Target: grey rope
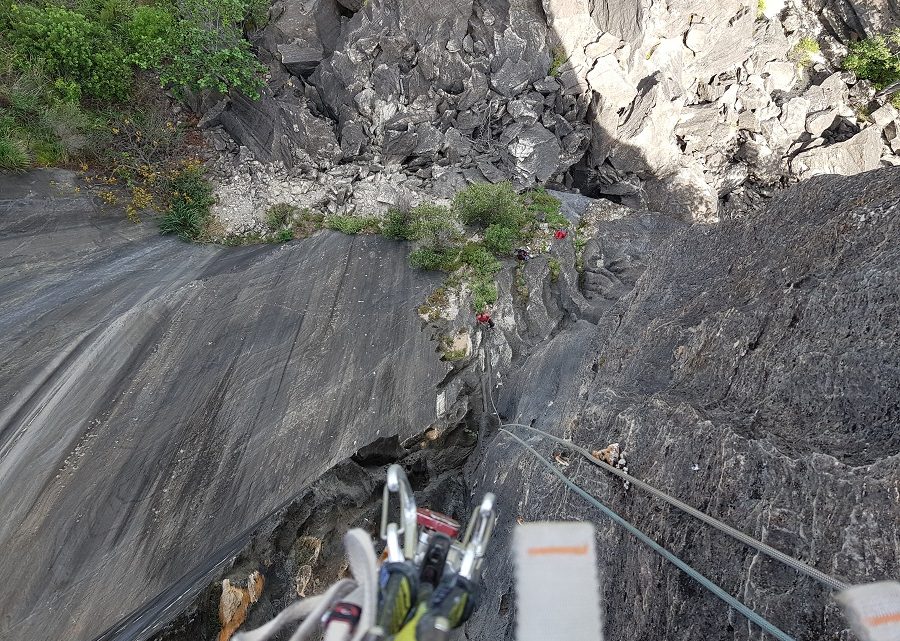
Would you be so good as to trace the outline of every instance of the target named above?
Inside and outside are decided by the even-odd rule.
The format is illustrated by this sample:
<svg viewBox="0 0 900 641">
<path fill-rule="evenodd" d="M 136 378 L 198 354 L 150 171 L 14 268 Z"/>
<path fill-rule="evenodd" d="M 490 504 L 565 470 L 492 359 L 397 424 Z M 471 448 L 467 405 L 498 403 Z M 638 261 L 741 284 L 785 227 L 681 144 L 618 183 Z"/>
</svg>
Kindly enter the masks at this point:
<svg viewBox="0 0 900 641">
<path fill-rule="evenodd" d="M 518 436 L 501 427 L 500 431 L 504 432 L 515 440 L 526 449 L 541 463 L 571 489 L 600 510 L 607 516 L 625 529 L 664 558 L 671 562 L 712 593 L 749 620 L 774 637 L 783 641 L 794 641 L 793 638 L 726 592 L 672 553 L 667 550 L 572 481 L 561 472 L 554 465 Z"/>
<path fill-rule="evenodd" d="M 635 486 L 667 502 L 682 511 L 712 526 L 722 532 L 772 558 L 818 581 L 834 590 L 842 591 L 850 587 L 849 585 L 742 532 L 708 515 L 603 461 L 594 458 L 587 450 L 572 443 L 541 430 L 527 425 L 516 423 L 506 423 L 499 427 L 516 427 L 528 430 L 547 438 L 581 455 L 591 463 L 629 482 Z"/>
</svg>

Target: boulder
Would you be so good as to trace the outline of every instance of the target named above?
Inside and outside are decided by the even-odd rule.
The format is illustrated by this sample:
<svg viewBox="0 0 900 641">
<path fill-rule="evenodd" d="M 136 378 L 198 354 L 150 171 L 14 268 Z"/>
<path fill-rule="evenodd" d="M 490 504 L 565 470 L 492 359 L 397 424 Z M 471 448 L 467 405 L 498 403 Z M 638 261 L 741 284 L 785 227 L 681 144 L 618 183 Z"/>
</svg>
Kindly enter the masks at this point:
<svg viewBox="0 0 900 641">
<path fill-rule="evenodd" d="M 793 98 L 783 105 L 781 114 L 779 121 L 786 131 L 786 135 L 795 139 L 806 130 L 806 118 L 809 111 L 810 103 L 808 99 L 799 96 Z"/>
<path fill-rule="evenodd" d="M 512 159 L 517 177 L 521 183 L 545 182 L 559 169 L 559 157 L 561 149 L 559 141 L 554 134 L 539 124 L 535 124 L 520 133 L 508 146 L 508 151 Z"/>
<path fill-rule="evenodd" d="M 684 222 L 714 223 L 718 221 L 718 195 L 705 179 L 702 171 L 697 164 L 691 164 L 661 178 L 652 178 L 644 182 L 643 188 L 647 206 L 650 210 L 664 213 Z"/>
<path fill-rule="evenodd" d="M 330 121 L 312 114 L 303 96 L 289 89 L 274 94 L 267 87 L 260 100 L 252 100 L 237 92 L 233 92 L 231 105 L 220 116 L 221 124 L 238 143 L 247 147 L 257 159 L 266 162 L 280 161 L 288 168 L 293 167 L 298 159 L 308 157 L 325 164 L 336 163 L 343 155 Z"/>
<path fill-rule="evenodd" d="M 881 127 L 868 127 L 849 139 L 843 142 L 817 148 L 797 155 L 790 162 L 791 171 L 802 179 L 821 174 L 830 174 L 851 175 L 877 168 L 880 164 L 881 148 Z"/>
<path fill-rule="evenodd" d="M 883 127 L 897 120 L 898 112 L 890 103 L 886 103 L 871 113 L 871 118 L 877 126 Z"/>
<path fill-rule="evenodd" d="M 614 55 L 608 54 L 598 59 L 586 76 L 587 81 L 592 89 L 604 97 L 604 102 L 610 105 L 617 110 L 631 103 L 637 94 L 634 83 L 629 80 L 620 66 Z"/>
<path fill-rule="evenodd" d="M 521 92 L 532 79 L 530 66 L 527 62 L 507 59 L 499 70 L 491 75 L 490 80 L 491 87 L 501 95 L 509 97 L 513 96 Z"/>
<path fill-rule="evenodd" d="M 305 47 L 295 43 L 289 43 L 287 44 L 281 44 L 277 46 L 281 61 L 290 72 L 296 76 L 309 77 L 324 57 L 324 52 L 321 46 L 309 47 Z"/>
<path fill-rule="evenodd" d="M 733 139 L 737 132 L 737 128 L 725 122 L 719 105 L 714 103 L 707 105 L 697 105 L 685 107 L 675 131 L 676 136 L 682 141 L 684 153 L 690 153 L 699 152 L 706 153 L 713 148 L 720 148 L 728 145 Z"/>
<path fill-rule="evenodd" d="M 621 39 L 610 33 L 602 32 L 596 40 L 585 46 L 584 51 L 588 63 L 596 60 L 601 57 L 614 52 L 621 44 Z"/>
<path fill-rule="evenodd" d="M 652 76 L 644 79 L 638 86 L 639 94 L 618 126 L 609 156 L 611 164 L 619 170 L 661 175 L 671 172 L 680 153 L 673 134 L 674 128 L 678 122 L 683 99 L 673 99 L 669 86 L 658 71 Z"/>
<path fill-rule="evenodd" d="M 793 86 L 797 78 L 797 68 L 794 62 L 776 61 L 772 61 L 765 64 L 763 71 L 765 79 L 765 86 L 770 93 L 774 91 L 789 91 Z"/>
<path fill-rule="evenodd" d="M 818 137 L 833 125 L 838 115 L 837 110 L 832 108 L 822 109 L 822 110 L 809 113 L 806 120 L 806 131 L 814 137 Z"/>
<path fill-rule="evenodd" d="M 813 111 L 819 111 L 833 106 L 839 103 L 846 103 L 848 96 L 848 87 L 840 72 L 835 72 L 829 76 L 821 83 L 807 89 L 804 95 L 810 102 L 810 109 Z"/>
</svg>

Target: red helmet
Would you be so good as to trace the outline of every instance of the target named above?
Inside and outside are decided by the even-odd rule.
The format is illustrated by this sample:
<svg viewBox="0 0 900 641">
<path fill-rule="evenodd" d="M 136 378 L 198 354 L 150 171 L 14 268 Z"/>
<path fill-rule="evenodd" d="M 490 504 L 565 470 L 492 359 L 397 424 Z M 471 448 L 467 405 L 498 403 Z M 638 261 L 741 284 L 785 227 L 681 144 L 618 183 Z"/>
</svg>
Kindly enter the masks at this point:
<svg viewBox="0 0 900 641">
<path fill-rule="evenodd" d="M 567 231 L 565 230 L 560 229 L 555 232 L 554 237 L 557 239 L 565 239 L 567 236 Z"/>
</svg>

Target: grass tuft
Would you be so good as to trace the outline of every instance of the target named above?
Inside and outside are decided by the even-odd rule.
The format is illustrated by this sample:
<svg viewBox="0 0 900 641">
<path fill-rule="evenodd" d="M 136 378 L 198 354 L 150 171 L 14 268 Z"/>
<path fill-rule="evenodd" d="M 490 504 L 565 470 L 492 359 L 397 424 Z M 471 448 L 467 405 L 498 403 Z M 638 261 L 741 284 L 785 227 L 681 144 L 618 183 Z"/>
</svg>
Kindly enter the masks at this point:
<svg viewBox="0 0 900 641">
<path fill-rule="evenodd" d="M 205 178 L 202 169 L 198 166 L 189 166 L 182 170 L 171 179 L 169 188 L 172 194 L 172 204 L 160 222 L 160 229 L 163 234 L 176 234 L 184 241 L 196 241 L 204 234 L 211 206 L 214 202 L 211 186 Z"/>
</svg>

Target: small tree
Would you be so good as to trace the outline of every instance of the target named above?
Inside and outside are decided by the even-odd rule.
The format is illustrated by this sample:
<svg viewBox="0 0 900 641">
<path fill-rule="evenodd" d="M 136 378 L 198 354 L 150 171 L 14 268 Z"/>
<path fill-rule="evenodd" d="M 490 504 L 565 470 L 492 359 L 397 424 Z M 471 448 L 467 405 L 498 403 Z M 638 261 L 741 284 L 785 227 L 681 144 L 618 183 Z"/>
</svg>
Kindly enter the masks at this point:
<svg viewBox="0 0 900 641">
<path fill-rule="evenodd" d="M 900 80 L 900 60 L 896 49 L 900 44 L 900 29 L 895 29 L 886 35 L 879 35 L 849 44 L 849 54 L 843 61 L 844 68 L 854 72 L 859 78 L 871 80 L 878 90 L 890 84 Z"/>
<path fill-rule="evenodd" d="M 263 82 L 262 77 L 265 67 L 258 62 L 252 52 L 249 43 L 243 36 L 242 25 L 248 10 L 247 0 L 177 0 L 177 20 L 169 58 L 162 66 L 160 76 L 162 82 L 177 88 L 186 87 L 195 90 L 214 89 L 224 93 L 233 88 L 241 91 L 254 98 L 258 98 Z"/>
</svg>

